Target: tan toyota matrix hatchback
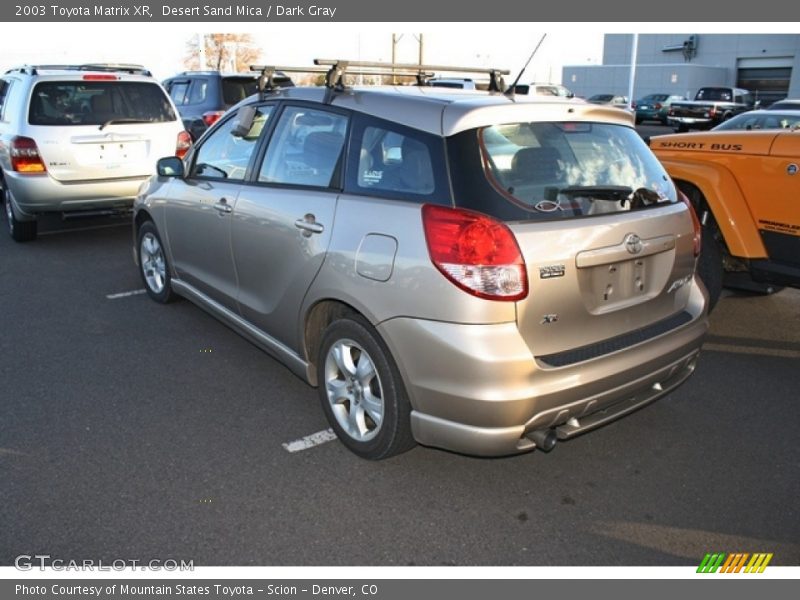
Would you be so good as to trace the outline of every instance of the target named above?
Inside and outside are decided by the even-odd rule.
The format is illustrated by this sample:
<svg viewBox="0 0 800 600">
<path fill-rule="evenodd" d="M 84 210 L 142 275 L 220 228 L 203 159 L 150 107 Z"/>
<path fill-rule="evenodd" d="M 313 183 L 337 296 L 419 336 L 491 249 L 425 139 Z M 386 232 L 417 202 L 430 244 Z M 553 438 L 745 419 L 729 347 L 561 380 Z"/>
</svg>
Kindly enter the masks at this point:
<svg viewBox="0 0 800 600">
<path fill-rule="evenodd" d="M 633 117 L 620 110 L 571 100 L 503 94 L 501 72 L 491 70 L 493 93 L 423 86 L 349 87 L 345 76 L 377 72 L 376 64 L 317 60 L 328 67 L 325 87 L 278 88 L 270 83 L 276 67 L 262 67 L 261 92 L 234 107 L 199 140 L 184 159 L 166 158 L 135 204 L 135 256 L 149 296 L 160 303 L 185 296 L 229 325 L 318 389 L 323 410 L 340 440 L 357 455 L 372 459 L 390 457 L 418 443 L 476 455 L 505 455 L 553 445 L 631 412 L 677 388 L 693 372 L 707 324 L 707 294 L 694 272 L 701 245 L 699 224 L 690 206 L 632 126 Z M 443 67 L 394 65 L 394 77 L 419 68 L 418 78 Z"/>
</svg>

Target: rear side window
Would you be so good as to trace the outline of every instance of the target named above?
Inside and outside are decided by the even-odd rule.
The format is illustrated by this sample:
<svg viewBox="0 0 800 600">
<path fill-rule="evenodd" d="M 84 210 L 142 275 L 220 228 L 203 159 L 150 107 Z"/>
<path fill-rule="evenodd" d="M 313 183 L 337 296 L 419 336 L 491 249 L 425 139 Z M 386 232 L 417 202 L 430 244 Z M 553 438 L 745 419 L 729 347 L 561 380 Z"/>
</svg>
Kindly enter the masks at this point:
<svg viewBox="0 0 800 600">
<path fill-rule="evenodd" d="M 360 116 L 354 129 L 348 162 L 347 191 L 351 193 L 364 194 L 423 202 L 449 203 L 450 196 L 446 173 L 442 139 L 436 136 L 387 121 Z"/>
<path fill-rule="evenodd" d="M 123 81 L 76 81 L 74 82 L 40 82 L 33 88 L 29 111 L 29 123 L 33 125 L 102 125 L 110 121 L 138 123 L 156 123 L 173 121 L 177 119 L 163 88 L 154 83 Z"/>
<path fill-rule="evenodd" d="M 6 101 L 7 96 L 11 86 L 11 83 L 5 80 L 0 79 L 0 120 L 4 120 L 5 107 Z"/>
<path fill-rule="evenodd" d="M 677 192 L 666 172 L 637 133 L 631 128 L 612 124 L 579 122 L 547 123 L 510 123 L 467 131 L 451 138 L 448 146 L 454 183 L 454 193 L 457 204 L 507 220 L 522 220 L 552 218 L 572 218 L 632 210 L 677 201 Z"/>
</svg>

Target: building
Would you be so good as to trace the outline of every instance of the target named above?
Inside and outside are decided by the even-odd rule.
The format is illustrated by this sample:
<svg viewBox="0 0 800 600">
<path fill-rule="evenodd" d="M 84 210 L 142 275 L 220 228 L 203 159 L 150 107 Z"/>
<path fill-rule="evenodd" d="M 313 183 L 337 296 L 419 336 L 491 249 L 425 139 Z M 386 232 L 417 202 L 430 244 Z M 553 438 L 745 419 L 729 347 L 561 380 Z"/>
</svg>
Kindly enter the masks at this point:
<svg viewBox="0 0 800 600">
<path fill-rule="evenodd" d="M 704 34 L 639 34 L 633 97 L 638 98 L 651 93 L 679 94 L 691 99 L 699 88 L 707 86 L 733 86 L 748 89 L 765 105 L 786 97 L 800 98 L 800 34 Z M 603 65 L 563 66 L 562 82 L 578 96 L 586 97 L 600 93 L 628 95 L 634 34 L 607 34 L 604 39 Z"/>
</svg>

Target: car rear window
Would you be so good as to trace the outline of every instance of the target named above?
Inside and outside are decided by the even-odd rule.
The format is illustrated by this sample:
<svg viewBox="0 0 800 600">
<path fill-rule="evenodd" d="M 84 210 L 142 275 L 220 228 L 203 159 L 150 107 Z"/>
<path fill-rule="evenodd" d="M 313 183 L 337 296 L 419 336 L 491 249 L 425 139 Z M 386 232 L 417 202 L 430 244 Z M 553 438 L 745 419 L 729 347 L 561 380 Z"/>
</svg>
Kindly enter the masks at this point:
<svg viewBox="0 0 800 600">
<path fill-rule="evenodd" d="M 226 77 L 222 81 L 223 102 L 228 106 L 232 106 L 237 103 L 258 92 L 258 86 L 257 79 L 253 78 L 248 78 Z"/>
<path fill-rule="evenodd" d="M 524 220 L 554 218 L 573 218 L 640 209 L 677 201 L 677 192 L 667 173 L 637 133 L 629 127 L 603 123 L 573 122 L 536 122 L 503 124 L 464 132 L 449 139 L 448 144 L 455 201 L 458 205 L 508 220 Z"/>
<path fill-rule="evenodd" d="M 34 87 L 29 108 L 29 123 L 33 125 L 101 125 L 112 120 L 119 123 L 130 122 L 150 122 L 154 123 L 176 121 L 176 116 L 163 89 L 156 83 L 125 81 L 72 81 L 70 82 L 40 82 Z"/>
</svg>

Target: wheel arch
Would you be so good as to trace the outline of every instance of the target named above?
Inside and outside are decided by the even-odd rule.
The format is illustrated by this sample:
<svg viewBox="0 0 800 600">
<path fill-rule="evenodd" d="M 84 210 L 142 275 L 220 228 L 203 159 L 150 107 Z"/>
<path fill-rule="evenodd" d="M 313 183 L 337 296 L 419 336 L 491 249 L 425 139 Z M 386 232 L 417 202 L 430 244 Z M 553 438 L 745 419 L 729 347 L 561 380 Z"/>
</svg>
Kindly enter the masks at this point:
<svg viewBox="0 0 800 600">
<path fill-rule="evenodd" d="M 316 301 L 307 311 L 303 324 L 303 330 L 302 334 L 304 355 L 308 366 L 307 370 L 309 383 L 313 386 L 318 386 L 316 368 L 317 357 L 324 333 L 328 326 L 338 319 L 350 317 L 360 317 L 368 322 L 372 323 L 363 313 L 350 304 L 338 299 L 329 298 Z"/>
<path fill-rule="evenodd" d="M 766 258 L 766 252 L 744 196 L 732 172 L 718 165 L 700 165 L 692 163 L 671 160 L 659 157 L 664 166 L 679 188 L 696 190 L 704 206 L 694 207 L 701 213 L 705 207 L 712 215 L 731 255 L 744 258 Z"/>
</svg>

